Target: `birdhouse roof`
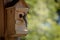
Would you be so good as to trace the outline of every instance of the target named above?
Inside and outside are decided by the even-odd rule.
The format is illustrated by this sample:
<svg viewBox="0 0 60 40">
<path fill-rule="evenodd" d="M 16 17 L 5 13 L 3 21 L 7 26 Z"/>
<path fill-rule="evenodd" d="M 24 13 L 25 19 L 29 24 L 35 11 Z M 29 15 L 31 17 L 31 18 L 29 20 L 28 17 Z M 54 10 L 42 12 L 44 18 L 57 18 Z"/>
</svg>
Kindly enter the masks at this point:
<svg viewBox="0 0 60 40">
<path fill-rule="evenodd" d="M 25 1 L 26 0 L 20 0 L 24 7 L 29 8 L 29 7 Z"/>
<path fill-rule="evenodd" d="M 19 8 L 22 8 L 20 7 L 25 8 L 29 8 L 29 7 L 25 1 L 26 0 L 18 0 L 20 1 L 16 3 L 15 6 Z"/>
<path fill-rule="evenodd" d="M 19 5 L 26 8 L 30 8 L 29 7 L 25 1 L 26 0 L 19 0 L 19 2 L 18 2 L 14 5 Z M 4 4 L 5 4 L 12 1 L 13 0 L 4 0 Z"/>
</svg>

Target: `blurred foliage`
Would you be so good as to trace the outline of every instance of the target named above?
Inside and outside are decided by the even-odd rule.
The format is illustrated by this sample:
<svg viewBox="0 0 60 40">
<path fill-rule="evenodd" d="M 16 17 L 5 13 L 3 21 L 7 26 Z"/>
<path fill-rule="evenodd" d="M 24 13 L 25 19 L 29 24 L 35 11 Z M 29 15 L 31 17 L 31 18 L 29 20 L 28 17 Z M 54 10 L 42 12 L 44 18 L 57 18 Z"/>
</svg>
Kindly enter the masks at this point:
<svg viewBox="0 0 60 40">
<path fill-rule="evenodd" d="M 26 0 L 26 1 L 30 8 L 29 10 L 29 14 L 27 15 L 28 23 L 28 33 L 26 37 L 26 40 L 60 40 L 60 24 L 57 24 L 56 20 L 57 21 L 58 20 L 58 16 L 56 12 L 57 8 L 59 8 L 60 7 L 59 4 L 60 6 L 60 1 L 57 2 L 57 3 L 53 0 Z"/>
</svg>

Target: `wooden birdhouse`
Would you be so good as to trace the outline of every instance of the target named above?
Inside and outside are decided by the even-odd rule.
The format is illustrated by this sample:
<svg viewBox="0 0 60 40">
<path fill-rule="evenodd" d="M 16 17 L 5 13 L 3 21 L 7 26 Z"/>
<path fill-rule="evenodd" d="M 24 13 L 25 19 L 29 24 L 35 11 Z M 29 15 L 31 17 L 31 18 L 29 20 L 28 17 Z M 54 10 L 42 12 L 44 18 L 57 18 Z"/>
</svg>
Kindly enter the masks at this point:
<svg viewBox="0 0 60 40">
<path fill-rule="evenodd" d="M 26 20 L 26 16 L 29 9 L 27 5 L 24 0 L 20 0 L 13 6 L 8 8 L 5 8 L 6 11 L 5 18 L 7 23 L 6 23 L 6 27 L 5 27 L 5 37 L 6 37 L 6 40 L 15 40 L 15 39 L 13 39 L 13 38 L 15 38 L 15 37 L 21 37 L 21 36 L 25 36 L 28 33 L 27 27 L 26 26 L 27 26 L 27 20 Z M 11 39 L 12 38 L 12 39 Z"/>
</svg>

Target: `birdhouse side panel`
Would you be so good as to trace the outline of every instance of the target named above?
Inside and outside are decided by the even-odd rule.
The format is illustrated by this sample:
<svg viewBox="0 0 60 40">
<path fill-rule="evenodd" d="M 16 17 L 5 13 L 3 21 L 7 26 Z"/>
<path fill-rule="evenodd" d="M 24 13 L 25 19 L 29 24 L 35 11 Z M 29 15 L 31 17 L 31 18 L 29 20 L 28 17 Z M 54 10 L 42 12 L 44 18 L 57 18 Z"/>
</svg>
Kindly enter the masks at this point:
<svg viewBox="0 0 60 40">
<path fill-rule="evenodd" d="M 8 35 L 15 34 L 15 8 L 13 6 L 12 8 L 8 8 L 7 11 L 7 30 L 8 32 L 7 31 Z"/>
</svg>

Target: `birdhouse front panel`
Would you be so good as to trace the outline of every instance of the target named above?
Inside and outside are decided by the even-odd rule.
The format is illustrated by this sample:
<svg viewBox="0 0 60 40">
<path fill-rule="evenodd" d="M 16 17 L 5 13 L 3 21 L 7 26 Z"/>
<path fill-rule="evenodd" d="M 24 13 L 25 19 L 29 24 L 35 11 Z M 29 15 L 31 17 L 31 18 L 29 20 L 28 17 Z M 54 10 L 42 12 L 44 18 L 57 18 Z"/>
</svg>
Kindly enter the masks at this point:
<svg viewBox="0 0 60 40">
<path fill-rule="evenodd" d="M 16 23 L 15 24 L 15 28 L 16 34 L 27 34 L 27 30 L 26 26 L 27 22 L 26 16 L 28 11 L 28 8 L 16 8 L 15 11 L 15 19 Z"/>
<path fill-rule="evenodd" d="M 15 6 L 15 28 L 16 34 L 27 34 L 27 26 L 26 28 L 27 24 L 27 22 L 26 15 L 27 17 L 28 8 L 26 8 L 24 4 L 23 5 L 22 1 L 19 1 Z"/>
</svg>

